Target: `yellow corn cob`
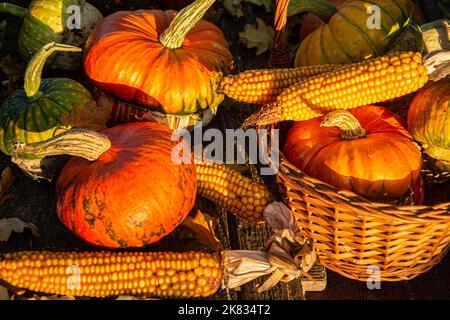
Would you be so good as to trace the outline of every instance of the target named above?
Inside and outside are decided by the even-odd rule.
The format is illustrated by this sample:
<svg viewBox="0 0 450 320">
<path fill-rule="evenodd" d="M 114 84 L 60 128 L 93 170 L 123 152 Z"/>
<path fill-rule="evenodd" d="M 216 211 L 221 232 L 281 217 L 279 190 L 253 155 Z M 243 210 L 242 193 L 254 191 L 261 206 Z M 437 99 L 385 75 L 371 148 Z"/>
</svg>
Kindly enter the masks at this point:
<svg viewBox="0 0 450 320">
<path fill-rule="evenodd" d="M 428 81 L 427 70 L 423 65 L 421 53 L 416 52 L 399 52 L 346 66 L 334 71 L 319 75 L 294 85 L 283 91 L 277 98 L 275 103 L 267 105 L 244 121 L 243 126 L 266 125 L 286 120 L 307 120 L 327 113 L 334 110 L 343 110 L 385 101 L 399 97 L 415 91 L 422 87 Z"/>
<path fill-rule="evenodd" d="M 150 297 L 176 297 L 185 298 L 210 296 L 216 292 L 221 281 L 222 273 L 220 265 L 213 255 L 197 252 L 174 253 L 170 252 L 19 252 L 0 255 L 0 279 L 14 286 L 40 292 L 53 294 L 95 297 L 103 297 L 123 295 L 140 295 Z"/>
<path fill-rule="evenodd" d="M 272 197 L 267 187 L 243 175 L 239 172 L 223 164 L 196 161 L 197 183 L 197 188 L 198 194 L 214 202 L 228 211 L 244 219 L 254 222 L 264 222 L 263 211 L 268 204 L 272 201 Z"/>
<path fill-rule="evenodd" d="M 219 84 L 217 91 L 235 100 L 242 102 L 258 104 L 267 104 L 275 101 L 277 96 L 285 89 L 294 84 L 310 77 L 334 70 L 343 66 L 339 65 L 317 65 L 315 66 L 310 66 L 294 68 L 276 69 L 249 70 L 238 74 L 224 77 Z"/>
</svg>

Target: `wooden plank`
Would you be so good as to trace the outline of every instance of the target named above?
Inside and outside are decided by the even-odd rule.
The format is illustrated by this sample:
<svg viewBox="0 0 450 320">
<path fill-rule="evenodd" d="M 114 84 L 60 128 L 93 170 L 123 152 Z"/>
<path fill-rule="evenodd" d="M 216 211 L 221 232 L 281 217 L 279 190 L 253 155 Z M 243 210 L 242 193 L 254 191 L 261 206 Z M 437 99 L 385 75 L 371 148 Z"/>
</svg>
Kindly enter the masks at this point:
<svg viewBox="0 0 450 320">
<path fill-rule="evenodd" d="M 229 216 L 229 232 L 231 245 L 231 249 L 263 250 L 266 241 L 273 232 L 267 225 L 256 225 L 235 217 Z M 272 289 L 262 293 L 258 293 L 255 287 L 263 283 L 269 276 L 265 276 L 242 286 L 238 296 L 240 299 L 253 300 L 304 300 L 303 290 L 300 281 L 292 281 L 288 283 L 280 283 Z M 217 118 L 219 128 L 223 132 L 228 128 L 238 129 L 250 110 L 251 113 L 251 108 L 247 109 L 246 112 L 233 112 L 232 109 L 240 106 L 234 103 L 224 103 L 223 107 L 218 111 Z M 271 184 L 272 189 L 276 188 L 275 184 Z M 253 168 L 253 177 L 255 177 L 255 168 Z"/>
<path fill-rule="evenodd" d="M 288 283 L 281 282 L 271 289 L 262 293 L 257 292 L 256 287 L 262 284 L 269 277 L 267 276 L 255 280 L 241 287 L 241 290 L 239 295 L 240 299 L 253 300 L 303 300 L 304 298 L 303 289 L 299 280 L 295 280 Z M 230 238 L 232 242 L 232 247 L 251 250 L 263 250 L 266 240 L 270 237 L 272 230 L 266 225 L 256 225 L 248 223 L 240 219 L 233 218 L 229 219 L 234 222 L 230 225 Z"/>
</svg>

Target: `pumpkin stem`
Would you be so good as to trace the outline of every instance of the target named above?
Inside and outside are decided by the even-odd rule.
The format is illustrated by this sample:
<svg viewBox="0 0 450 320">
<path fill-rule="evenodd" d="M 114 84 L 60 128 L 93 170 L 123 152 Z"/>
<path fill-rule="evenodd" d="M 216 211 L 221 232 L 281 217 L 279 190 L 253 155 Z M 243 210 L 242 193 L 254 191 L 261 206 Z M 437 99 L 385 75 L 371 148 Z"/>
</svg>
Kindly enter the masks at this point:
<svg viewBox="0 0 450 320">
<path fill-rule="evenodd" d="M 78 156 L 90 161 L 95 161 L 105 152 L 111 147 L 111 143 L 106 136 L 93 130 L 81 129 L 76 128 L 66 131 L 51 138 L 45 141 L 27 144 L 19 141 L 13 141 L 11 156 L 11 161 L 19 166 L 22 170 L 35 179 L 44 179 L 51 180 L 51 177 L 59 170 L 61 161 L 60 157 L 51 157 L 65 155 Z"/>
<path fill-rule="evenodd" d="M 30 100 L 34 100 L 42 95 L 39 91 L 41 81 L 42 71 L 45 64 L 46 59 L 52 54 L 57 51 L 76 52 L 80 52 L 83 50 L 80 48 L 68 45 L 51 42 L 42 47 L 42 49 L 33 57 L 28 66 L 25 73 L 24 82 L 24 88 L 27 96 Z"/>
<path fill-rule="evenodd" d="M 20 18 L 24 18 L 26 14 L 28 11 L 28 9 L 27 9 L 11 3 L 0 3 L 0 12 L 9 13 L 14 15 Z"/>
<path fill-rule="evenodd" d="M 215 0 L 196 0 L 196 1 L 179 11 L 172 21 L 168 28 L 164 32 L 160 37 L 160 41 L 163 46 L 170 49 L 176 49 L 181 47 L 186 35 L 201 19 L 209 8 L 211 7 Z"/>
<path fill-rule="evenodd" d="M 105 135 L 92 130 L 78 128 L 74 128 L 57 135 L 47 140 L 40 142 L 28 144 L 18 141 L 13 141 L 12 150 L 12 158 L 33 159 L 42 158 L 48 156 L 69 155 L 82 157 L 90 161 L 95 161 L 105 152 L 111 147 L 111 143 Z"/>
<path fill-rule="evenodd" d="M 95 131 L 84 129 L 75 128 L 57 135 L 45 141 L 29 144 L 17 141 L 13 141 L 12 146 L 11 161 L 16 164 L 25 172 L 36 179 L 43 178 L 50 180 L 59 162 L 57 158 L 52 159 L 51 156 L 69 155 L 82 157 L 90 161 L 95 161 L 105 152 L 111 147 L 111 143 L 108 138 L 104 135 Z"/>
<path fill-rule="evenodd" d="M 338 9 L 332 4 L 327 0 L 290 0 L 288 7 L 288 16 L 296 15 L 301 13 L 308 12 L 314 13 L 316 15 L 321 18 L 324 22 L 328 22 L 331 17 L 336 13 Z"/>
<path fill-rule="evenodd" d="M 321 124 L 319 125 L 322 127 L 337 127 L 341 132 L 341 139 L 348 140 L 365 137 L 366 135 L 366 131 L 361 125 L 357 118 L 347 111 L 341 110 L 337 110 L 329 113 L 325 115 Z"/>
</svg>

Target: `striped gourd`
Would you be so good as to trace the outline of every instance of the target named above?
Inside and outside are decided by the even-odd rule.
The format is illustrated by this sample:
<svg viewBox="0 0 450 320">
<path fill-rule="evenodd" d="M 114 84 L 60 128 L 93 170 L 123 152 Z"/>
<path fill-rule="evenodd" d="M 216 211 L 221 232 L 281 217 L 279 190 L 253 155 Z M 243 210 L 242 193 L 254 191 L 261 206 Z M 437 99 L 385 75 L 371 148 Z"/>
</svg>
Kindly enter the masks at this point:
<svg viewBox="0 0 450 320">
<path fill-rule="evenodd" d="M 319 75 L 294 85 L 283 91 L 277 98 L 276 102 L 265 106 L 247 119 L 244 123 L 244 127 L 256 125 L 266 125 L 286 120 L 307 120 L 324 114 L 334 110 L 344 110 L 385 101 L 400 97 L 417 90 L 424 86 L 428 79 L 427 70 L 422 61 L 422 55 L 417 52 L 398 52 L 346 66 L 335 71 Z"/>
<path fill-rule="evenodd" d="M 0 110 L 0 150 L 6 154 L 10 154 L 12 140 L 19 140 L 26 143 L 39 142 L 50 138 L 61 130 L 67 129 L 62 127 L 60 118 L 62 113 L 67 112 L 71 112 L 72 107 L 75 103 L 84 104 L 92 100 L 92 98 L 88 90 L 79 83 L 73 80 L 63 78 L 45 79 L 41 81 L 41 74 L 46 58 L 56 51 L 81 51 L 81 49 L 74 47 L 60 44 L 50 43 L 42 48 L 40 52 L 33 58 L 28 67 L 25 76 L 25 84 L 24 89 L 18 90 L 5 100 Z"/>
<path fill-rule="evenodd" d="M 20 55 L 24 60 L 29 61 L 46 44 L 52 42 L 64 43 L 76 46 L 82 46 L 94 26 L 102 17 L 101 13 L 94 7 L 84 0 L 33 0 L 27 9 L 8 3 L 0 3 L 0 12 L 8 12 L 24 19 L 20 32 L 18 46 Z M 61 69 L 68 70 L 74 70 L 81 65 L 81 56 L 62 53 L 56 55 L 48 60 L 47 64 L 51 64 Z M 80 13 L 80 18 L 78 22 L 76 15 Z M 80 21 L 80 25 L 75 25 Z"/>
<path fill-rule="evenodd" d="M 350 0 L 340 6 L 336 13 L 332 15 L 327 23 L 320 26 L 303 40 L 297 52 L 294 66 L 302 66 L 322 64 L 347 64 L 382 55 L 410 22 L 411 10 L 410 0 Z"/>
</svg>

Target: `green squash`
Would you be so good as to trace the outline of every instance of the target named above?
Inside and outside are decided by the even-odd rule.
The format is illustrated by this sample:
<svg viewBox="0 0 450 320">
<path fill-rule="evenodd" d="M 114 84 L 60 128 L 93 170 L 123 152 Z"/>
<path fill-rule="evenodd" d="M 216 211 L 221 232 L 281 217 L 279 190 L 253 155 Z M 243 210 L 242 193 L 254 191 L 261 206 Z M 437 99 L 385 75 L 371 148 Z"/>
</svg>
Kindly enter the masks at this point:
<svg viewBox="0 0 450 320">
<path fill-rule="evenodd" d="M 62 43 L 77 46 L 83 46 L 86 39 L 95 25 L 102 17 L 101 13 L 94 7 L 84 0 L 33 0 L 27 9 L 8 3 L 0 3 L 0 12 L 8 12 L 24 19 L 19 35 L 18 49 L 21 56 L 27 62 L 46 44 L 52 42 Z M 66 70 L 74 70 L 81 66 L 82 58 L 78 55 L 74 55 L 71 53 L 65 52 L 48 59 L 47 64 L 59 69 Z M 73 19 L 74 11 L 72 6 L 76 6 L 80 9 L 79 30 L 75 24 L 76 20 Z"/>
<path fill-rule="evenodd" d="M 61 44 L 49 43 L 32 59 L 26 71 L 24 89 L 18 90 L 5 100 L 0 110 L 0 148 L 2 152 L 9 155 L 11 152 L 11 144 L 13 140 L 17 140 L 27 143 L 40 142 L 48 139 L 60 132 L 70 128 L 61 126 L 61 115 L 66 112 L 70 113 L 75 103 L 84 104 L 92 100 L 91 95 L 88 90 L 75 80 L 61 78 L 47 79 L 41 80 L 41 74 L 47 57 L 56 51 L 77 52 L 81 52 L 80 48 Z"/>
<path fill-rule="evenodd" d="M 297 52 L 295 60 L 295 66 L 300 66 L 324 64 L 347 64 L 382 55 L 394 42 L 410 22 L 411 10 L 410 0 L 349 0 L 339 7 L 336 13 L 332 15 L 327 23 L 322 25 L 306 37 L 302 42 Z M 380 8 L 379 27 L 373 28 L 371 23 L 378 20 L 373 18 L 377 16 L 369 10 L 374 4 Z"/>
<path fill-rule="evenodd" d="M 427 23 L 420 26 L 423 36 L 425 48 L 425 53 L 442 50 L 450 50 L 450 20 L 446 19 L 441 19 L 443 20 L 438 20 Z"/>
<path fill-rule="evenodd" d="M 417 92 L 409 107 L 408 114 L 408 129 L 415 140 L 421 143 L 424 150 L 430 157 L 439 161 L 439 166 L 450 172 L 450 76 L 437 81 L 431 81 Z"/>
</svg>

